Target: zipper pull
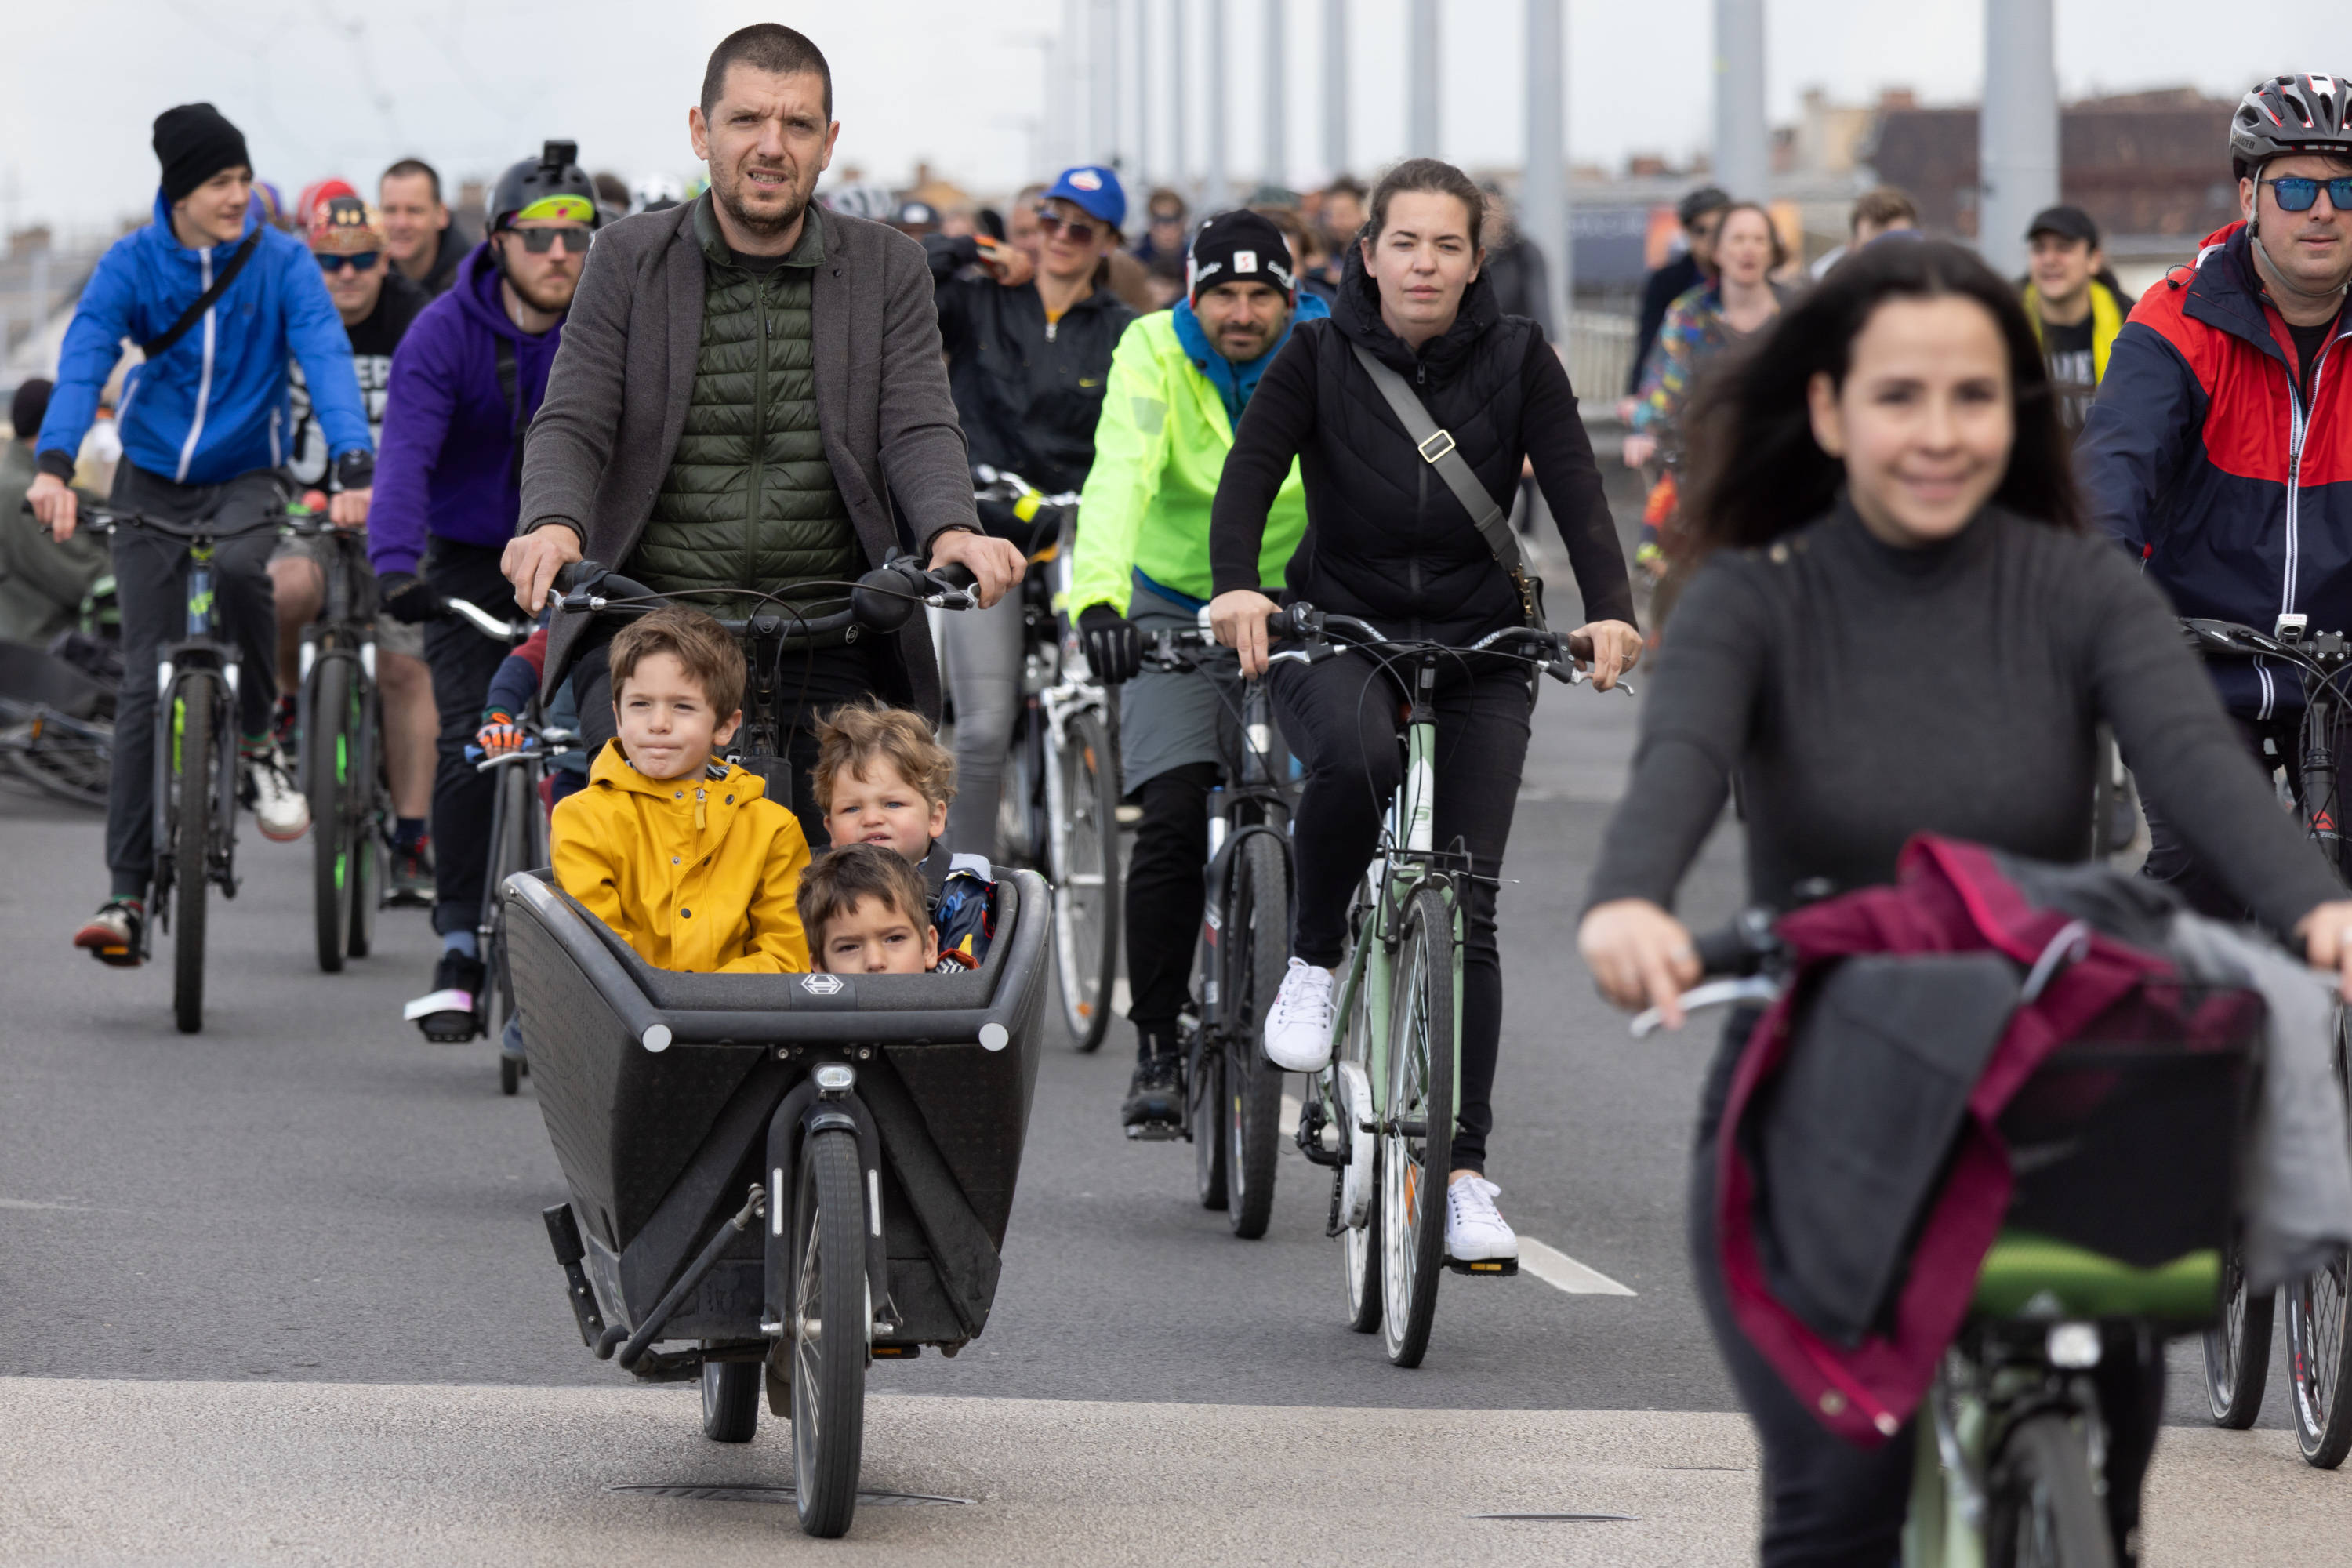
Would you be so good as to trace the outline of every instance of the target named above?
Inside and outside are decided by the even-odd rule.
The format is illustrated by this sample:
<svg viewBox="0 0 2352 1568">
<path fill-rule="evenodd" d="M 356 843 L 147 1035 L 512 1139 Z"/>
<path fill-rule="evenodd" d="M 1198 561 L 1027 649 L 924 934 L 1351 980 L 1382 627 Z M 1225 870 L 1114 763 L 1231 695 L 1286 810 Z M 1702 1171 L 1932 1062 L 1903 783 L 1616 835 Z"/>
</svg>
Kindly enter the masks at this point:
<svg viewBox="0 0 2352 1568">
<path fill-rule="evenodd" d="M 694 812 L 694 823 L 698 831 L 707 829 L 707 818 L 705 807 L 706 798 L 706 790 L 698 786 L 696 791 L 696 805 Z"/>
</svg>

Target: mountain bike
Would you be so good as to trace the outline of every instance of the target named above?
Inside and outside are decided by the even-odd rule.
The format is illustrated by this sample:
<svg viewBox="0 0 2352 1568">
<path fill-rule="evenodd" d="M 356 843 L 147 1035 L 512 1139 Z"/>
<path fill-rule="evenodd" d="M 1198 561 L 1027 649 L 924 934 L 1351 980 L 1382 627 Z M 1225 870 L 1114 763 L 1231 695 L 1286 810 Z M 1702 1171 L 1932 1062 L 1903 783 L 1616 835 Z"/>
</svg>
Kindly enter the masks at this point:
<svg viewBox="0 0 2352 1568">
<path fill-rule="evenodd" d="M 2352 644 L 2341 632 L 2312 633 L 2303 615 L 2284 615 L 2271 635 L 2234 623 L 2184 617 L 2181 627 L 2191 647 L 2208 658 L 2268 658 L 2284 664 L 2301 676 L 2306 703 L 2297 757 L 2283 760 L 2302 824 L 2340 879 L 2347 874 L 2340 771 L 2336 739 L 2352 714 Z M 2308 1464 L 2326 1469 L 2341 1465 L 2352 1445 L 2352 1249 L 2339 1249 L 2326 1266 L 2284 1287 L 2293 1415 L 2299 1448 Z M 2209 1405 L 2216 1425 L 2238 1429 L 2251 1426 L 2261 1411 L 2273 1331 L 2275 1297 L 2249 1293 L 2241 1259 L 2233 1251 L 2227 1260 L 2227 1296 L 2222 1322 L 2205 1336 Z M 2334 1047 L 2336 1087 L 2352 1107 L 2352 1018 L 2338 1007 Z"/>
<path fill-rule="evenodd" d="M 112 754 L 114 689 L 69 663 L 31 645 L 0 640 L 0 763 L 23 781 L 47 795 L 80 805 L 103 807 L 108 793 Z"/>
<path fill-rule="evenodd" d="M 374 921 L 389 876 L 384 828 L 391 819 L 390 794 L 383 773 L 383 732 L 376 674 L 374 576 L 367 562 L 365 531 L 335 527 L 322 515 L 294 510 L 287 526 L 295 535 L 325 541 L 321 567 L 325 601 L 320 617 L 303 629 L 299 668 L 299 780 L 311 814 L 313 931 L 317 960 L 322 972 L 340 973 L 347 957 L 366 957 L 372 950 Z"/>
<path fill-rule="evenodd" d="M 1091 675 L 1065 613 L 1078 494 L 1043 495 L 1018 476 L 982 465 L 974 468 L 977 500 L 1006 503 L 1024 522 L 1053 512 L 1054 538 L 1029 558 L 1034 568 L 1023 581 L 1024 651 L 1021 697 L 1001 796 L 998 842 L 1009 859 L 1042 868 L 1055 890 L 1055 954 L 1066 1021 L 1079 1052 L 1097 1049 L 1109 1024 L 1119 959 L 1119 791 L 1114 702 Z"/>
<path fill-rule="evenodd" d="M 1475 875 L 1466 850 L 1435 846 L 1436 685 L 1441 668 L 1468 658 L 1514 660 L 1570 686 L 1586 679 L 1573 662 L 1592 656 L 1588 640 L 1528 627 L 1506 628 L 1465 647 L 1388 637 L 1368 623 L 1297 604 L 1288 608 L 1292 635 L 1307 646 L 1271 655 L 1311 663 L 1350 647 L 1365 650 L 1402 679 L 1407 694 L 1403 782 L 1390 805 L 1379 847 L 1348 913 L 1353 952 L 1336 995 L 1333 1063 L 1314 1076 L 1295 1139 L 1309 1160 L 1336 1168 L 1328 1234 L 1340 1240 L 1348 1321 L 1359 1332 L 1381 1331 L 1391 1363 L 1417 1367 L 1427 1350 L 1440 1274 L 1446 1268 L 1475 1276 L 1515 1276 L 1517 1259 L 1450 1260 L 1444 1252 L 1445 1201 L 1456 1109 L 1461 1005 L 1462 885 Z"/>
<path fill-rule="evenodd" d="M 268 513 L 226 529 L 210 515 L 175 523 L 135 513 L 96 507 L 84 510 L 82 526 L 101 534 L 130 528 L 188 546 L 184 637 L 163 646 L 158 655 L 153 828 L 154 867 L 148 907 L 172 934 L 173 950 L 173 1014 L 178 1031 L 193 1035 L 203 1027 L 207 893 L 212 885 L 232 899 L 239 887 L 235 868 L 235 826 L 239 778 L 235 711 L 241 658 L 219 624 L 215 589 L 215 555 L 220 542 L 281 527 L 283 513 Z"/>
<path fill-rule="evenodd" d="M 527 1058 L 509 1047 L 506 1025 L 517 1016 L 507 941 L 508 921 L 503 890 L 509 876 L 550 865 L 549 820 L 541 792 L 552 763 L 580 749 L 576 735 L 544 724 L 535 695 L 529 711 L 516 720 L 526 737 L 522 746 L 492 754 L 468 744 L 464 755 L 480 772 L 498 774 L 489 837 L 489 861 L 477 931 L 478 947 L 486 969 L 485 984 L 476 1001 L 480 1033 L 500 1041 L 500 1091 L 513 1097 L 528 1069 Z M 483 613 L 467 604 L 468 619 Z"/>
<path fill-rule="evenodd" d="M 1252 1239 L 1264 1236 L 1270 1219 L 1281 1125 L 1283 1075 L 1259 1047 L 1265 1018 L 1286 973 L 1294 884 L 1289 834 L 1292 802 L 1276 765 L 1279 749 L 1265 681 L 1246 682 L 1237 720 L 1237 761 L 1228 757 L 1224 780 L 1212 794 L 1204 915 L 1195 958 L 1192 1013 L 1183 1022 L 1181 1123 L 1169 1131 L 1194 1142 L 1197 1194 L 1204 1208 L 1226 1210 L 1234 1235 Z M 1145 634 L 1143 666 L 1213 679 L 1211 660 L 1220 656 L 1230 679 L 1235 663 L 1206 629 L 1167 628 Z M 1276 618 L 1275 636 L 1287 635 L 1287 617 Z M 1128 1129 L 1131 1138 L 1153 1135 L 1141 1127 Z"/>
</svg>

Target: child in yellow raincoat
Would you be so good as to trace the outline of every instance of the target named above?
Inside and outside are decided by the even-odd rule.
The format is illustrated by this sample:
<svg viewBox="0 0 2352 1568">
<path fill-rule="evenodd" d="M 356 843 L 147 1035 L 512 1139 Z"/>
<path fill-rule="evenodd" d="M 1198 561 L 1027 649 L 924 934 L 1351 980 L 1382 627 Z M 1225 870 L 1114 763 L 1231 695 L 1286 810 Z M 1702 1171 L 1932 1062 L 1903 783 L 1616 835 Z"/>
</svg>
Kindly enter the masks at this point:
<svg viewBox="0 0 2352 1568">
<path fill-rule="evenodd" d="M 589 786 L 557 805 L 552 821 L 554 868 L 559 884 L 655 967 L 679 971 L 748 973 L 806 972 L 810 955 L 794 897 L 810 853 L 798 820 L 790 808 L 766 798 L 763 780 L 715 756 L 739 725 L 746 673 L 741 651 L 715 619 L 698 611 L 671 606 L 632 622 L 612 642 L 610 663 L 618 736 L 593 759 Z"/>
</svg>

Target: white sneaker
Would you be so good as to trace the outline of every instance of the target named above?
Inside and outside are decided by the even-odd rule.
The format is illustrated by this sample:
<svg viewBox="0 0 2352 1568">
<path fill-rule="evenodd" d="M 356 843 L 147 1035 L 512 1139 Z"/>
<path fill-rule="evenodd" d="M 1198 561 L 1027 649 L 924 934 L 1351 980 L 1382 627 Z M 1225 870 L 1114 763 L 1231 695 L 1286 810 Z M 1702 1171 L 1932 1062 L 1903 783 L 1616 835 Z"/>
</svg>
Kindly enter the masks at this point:
<svg viewBox="0 0 2352 1568">
<path fill-rule="evenodd" d="M 1477 1174 L 1467 1174 L 1449 1183 L 1445 1254 L 1454 1260 L 1465 1262 L 1516 1258 L 1517 1255 L 1517 1237 L 1499 1214 L 1493 1200 L 1500 1188 Z"/>
<path fill-rule="evenodd" d="M 1265 1052 L 1273 1064 L 1287 1071 L 1314 1072 L 1323 1069 L 1331 1058 L 1334 978 L 1330 971 L 1292 956 L 1281 987 L 1266 1016 L 1263 1037 Z"/>
<path fill-rule="evenodd" d="M 257 826 L 265 837 L 279 843 L 300 839 L 310 824 L 310 811 L 306 798 L 296 789 L 281 749 L 273 743 L 266 753 L 249 756 L 245 760 L 251 803 Z"/>
</svg>

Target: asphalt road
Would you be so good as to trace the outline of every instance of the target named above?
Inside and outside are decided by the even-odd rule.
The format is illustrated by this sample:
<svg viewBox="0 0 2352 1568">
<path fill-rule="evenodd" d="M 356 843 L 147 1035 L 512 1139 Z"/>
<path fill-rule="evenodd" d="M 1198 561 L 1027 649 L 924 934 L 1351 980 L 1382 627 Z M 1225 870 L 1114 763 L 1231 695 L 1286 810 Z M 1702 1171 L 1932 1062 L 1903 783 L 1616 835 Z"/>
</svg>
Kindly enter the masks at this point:
<svg viewBox="0 0 2352 1568">
<path fill-rule="evenodd" d="M 97 818 L 0 789 L 0 1560 L 514 1560 L 604 1540 L 722 1554 L 757 1504 L 598 1500 L 610 1484 L 789 1479 L 782 1434 L 729 1451 L 699 1441 L 691 1389 L 641 1389 L 581 1348 L 538 1215 L 563 1194 L 531 1093 L 501 1099 L 489 1047 L 431 1047 L 399 1018 L 402 1001 L 426 989 L 432 944 L 421 912 L 387 912 L 378 955 L 322 976 L 309 955 L 306 850 L 242 835 L 243 892 L 215 908 L 207 1029 L 189 1038 L 171 1027 L 168 965 L 109 972 L 68 951 L 66 937 L 102 889 Z M 1679 1234 L 1687 1131 L 1712 1033 L 1634 1043 L 1593 994 L 1573 951 L 1573 915 L 1629 754 L 1637 702 L 1553 689 L 1542 702 L 1501 902 L 1508 1008 L 1490 1172 L 1517 1227 L 1633 1292 L 1571 1295 L 1536 1279 L 1446 1281 L 1426 1365 L 1402 1373 L 1342 1324 L 1335 1247 L 1321 1237 L 1328 1177 L 1285 1158 L 1270 1237 L 1243 1243 L 1192 1200 L 1189 1146 L 1129 1144 L 1116 1124 L 1130 1048 L 1123 1023 L 1098 1057 L 1048 1050 L 992 1321 L 961 1357 L 876 1366 L 876 1485 L 950 1492 L 997 1510 L 986 1537 L 960 1536 L 952 1510 L 868 1510 L 858 1530 L 929 1559 L 1336 1561 L 1343 1540 L 1377 1551 L 1400 1494 L 1454 1520 L 1475 1505 L 1631 1512 L 1617 1537 L 1505 1531 L 1447 1538 L 1433 1561 L 1739 1562 L 1750 1523 L 1754 1458 L 1691 1297 Z M 2325 1519 L 2346 1540 L 2347 1482 L 2304 1469 L 2281 1435 L 2182 1433 L 2166 1449 L 2159 1561 L 2214 1562 Z M 1722 829 L 1690 881 L 1685 909 L 1696 921 L 1728 914 L 1738 897 L 1738 830 Z M 402 1500 L 419 1474 L 444 1477 L 448 1507 L 480 1509 L 479 1531 L 439 1514 L 425 1534 Z M 2175 1420 L 2201 1425 L 2201 1384 L 2190 1352 L 2176 1356 Z M 1131 1530 L 1087 1535 L 1079 1474 Z M 1364 1460 L 1373 1438 L 1432 1458 L 1408 1476 Z M 1268 1512 L 1254 1535 L 1211 1507 L 1244 1495 Z M 583 1535 L 533 1533 L 551 1492 Z M 122 1486 L 143 1475 L 160 1501 L 125 1509 Z M 197 1458 L 230 1434 L 249 1456 Z"/>
</svg>

